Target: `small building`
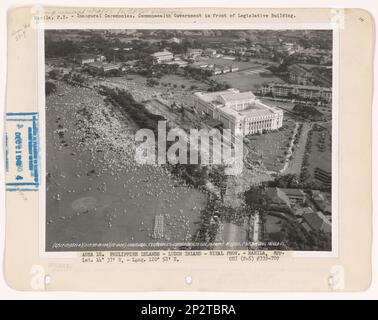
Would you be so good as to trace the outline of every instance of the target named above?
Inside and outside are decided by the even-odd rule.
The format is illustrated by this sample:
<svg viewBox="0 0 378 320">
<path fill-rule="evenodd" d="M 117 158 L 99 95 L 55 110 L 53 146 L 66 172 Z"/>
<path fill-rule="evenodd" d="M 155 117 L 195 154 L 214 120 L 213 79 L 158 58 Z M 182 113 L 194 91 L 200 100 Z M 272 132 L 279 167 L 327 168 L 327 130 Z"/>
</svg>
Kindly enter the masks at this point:
<svg viewBox="0 0 378 320">
<path fill-rule="evenodd" d="M 89 63 L 88 66 L 89 71 L 95 74 L 102 74 L 115 70 L 120 70 L 121 66 L 121 64 L 120 63 L 116 64 L 112 63 L 108 63 L 96 61 L 97 62 Z"/>
<path fill-rule="evenodd" d="M 306 195 L 303 190 L 299 189 L 291 188 L 280 188 L 281 191 L 286 194 L 286 195 L 290 200 L 291 204 L 304 204 L 306 200 Z"/>
<path fill-rule="evenodd" d="M 313 209 L 310 207 L 306 207 L 304 208 L 298 208 L 294 213 L 295 217 L 296 216 L 302 217 L 305 214 L 310 214 L 314 213 Z"/>
<path fill-rule="evenodd" d="M 82 65 L 84 65 L 98 61 L 102 62 L 106 60 L 106 58 L 104 55 L 98 54 L 81 54 L 76 57 L 75 56 L 75 61 L 81 64 Z"/>
<path fill-rule="evenodd" d="M 305 212 L 302 216 L 302 220 L 301 224 L 307 231 L 322 232 L 327 233 L 325 234 L 330 234 L 332 230 L 332 224 L 327 218 L 324 214 L 319 211 L 318 212 L 306 213 Z"/>
<path fill-rule="evenodd" d="M 317 209 L 321 211 L 327 215 L 330 215 L 332 210 L 331 206 L 331 202 L 326 195 L 326 194 L 320 191 L 316 190 L 312 190 L 312 196 L 311 194 L 312 200 L 317 208 Z"/>
<path fill-rule="evenodd" d="M 156 52 L 152 54 L 151 55 L 153 59 L 153 63 L 158 64 L 164 64 L 165 62 L 172 61 L 174 58 L 173 53 L 172 53 L 168 51 L 163 51 L 159 52 Z"/>
<path fill-rule="evenodd" d="M 205 50 L 205 55 L 210 56 L 208 57 L 212 57 L 216 56 L 217 52 L 216 49 L 208 48 Z"/>
<path fill-rule="evenodd" d="M 330 88 L 315 86 L 300 85 L 280 83 L 270 83 L 262 86 L 259 90 L 260 94 L 265 95 L 270 94 L 274 97 L 278 97 L 293 98 L 297 96 L 304 99 L 322 99 L 327 102 L 332 102 L 332 89 Z"/>
<path fill-rule="evenodd" d="M 173 60 L 164 62 L 164 64 L 171 65 L 179 65 L 177 66 L 182 68 L 185 67 L 189 64 L 187 61 L 179 59 L 180 58 L 176 58 Z"/>
<path fill-rule="evenodd" d="M 194 59 L 202 55 L 203 51 L 202 49 L 196 48 L 188 48 L 187 51 L 187 56 L 190 58 Z"/>
<path fill-rule="evenodd" d="M 168 42 L 170 43 L 174 43 L 178 44 L 182 43 L 182 39 L 175 37 L 173 37 L 169 39 Z"/>
<path fill-rule="evenodd" d="M 95 62 L 96 60 L 96 56 L 94 55 L 80 55 L 74 59 L 78 62 L 82 65 L 83 65 Z"/>
<path fill-rule="evenodd" d="M 99 54 L 95 56 L 95 61 L 99 61 L 103 62 L 106 61 L 106 57 L 103 55 Z"/>
<path fill-rule="evenodd" d="M 269 198 L 271 202 L 270 204 L 278 206 L 284 206 L 288 208 L 292 207 L 291 206 L 291 203 L 289 198 L 288 198 L 286 194 L 284 194 L 279 188 L 275 188 L 271 187 L 273 188 L 266 188 L 266 194 Z"/>
<path fill-rule="evenodd" d="M 314 171 L 314 175 L 315 179 L 322 183 L 325 187 L 330 188 L 331 188 L 332 184 L 332 172 L 330 171 L 328 171 L 318 167 L 315 167 Z"/>
<path fill-rule="evenodd" d="M 300 64 L 294 64 L 288 67 L 290 80 L 297 84 L 306 85 L 312 84 L 313 82 L 313 76 L 310 68 Z"/>
</svg>

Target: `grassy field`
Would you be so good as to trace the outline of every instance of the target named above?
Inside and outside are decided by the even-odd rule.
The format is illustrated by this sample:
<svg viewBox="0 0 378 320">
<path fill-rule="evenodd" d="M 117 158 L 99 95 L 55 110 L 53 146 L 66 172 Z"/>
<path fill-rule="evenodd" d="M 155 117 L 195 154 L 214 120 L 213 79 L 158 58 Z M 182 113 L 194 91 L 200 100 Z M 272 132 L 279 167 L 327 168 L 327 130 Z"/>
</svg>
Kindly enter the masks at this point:
<svg viewBox="0 0 378 320">
<path fill-rule="evenodd" d="M 294 121 L 284 116 L 284 123 L 282 129 L 278 131 L 270 132 L 265 134 L 249 136 L 248 138 L 248 145 L 251 149 L 256 151 L 248 154 L 249 159 L 255 161 L 261 161 L 267 170 L 272 171 L 279 171 L 283 167 L 284 163 L 285 151 L 287 151 L 293 132 L 295 125 Z"/>
<path fill-rule="evenodd" d="M 215 75 L 211 78 L 221 83 L 225 82 L 231 86 L 240 90 L 241 91 L 257 91 L 259 87 L 266 83 L 273 82 L 282 82 L 284 81 L 275 76 L 268 71 L 265 71 L 263 66 L 262 68 L 258 68 L 251 70 L 247 70 L 218 75 Z"/>
<path fill-rule="evenodd" d="M 164 86 L 166 84 L 172 87 L 175 85 L 177 86 L 175 92 L 178 88 L 178 90 L 183 90 L 187 92 L 192 86 L 195 86 L 197 91 L 201 91 L 202 90 L 206 91 L 208 89 L 208 85 L 205 84 L 196 80 L 177 75 L 164 75 L 161 79 L 157 80 L 161 83 L 160 84 Z"/>
</svg>

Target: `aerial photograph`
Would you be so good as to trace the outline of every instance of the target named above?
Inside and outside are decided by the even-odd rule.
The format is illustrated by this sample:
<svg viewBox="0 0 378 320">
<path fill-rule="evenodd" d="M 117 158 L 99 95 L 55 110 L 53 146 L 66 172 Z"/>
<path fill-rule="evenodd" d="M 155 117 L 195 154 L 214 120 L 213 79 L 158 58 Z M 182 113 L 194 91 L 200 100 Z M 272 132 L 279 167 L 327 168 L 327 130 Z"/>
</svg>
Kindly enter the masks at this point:
<svg viewBox="0 0 378 320">
<path fill-rule="evenodd" d="M 45 247 L 46 252 L 113 250 L 251 250 L 332 251 L 332 210 L 332 168 L 333 30 L 208 30 L 64 29 L 45 31 L 46 204 Z M 198 162 L 190 161 L 199 148 L 185 137 L 183 154 L 188 156 L 188 162 L 157 161 L 159 157 L 176 144 L 168 137 L 174 132 L 189 135 L 196 130 L 202 132 L 219 132 L 224 138 L 229 131 L 231 139 L 222 138 L 222 148 L 235 152 L 235 145 L 240 142 L 242 153 L 242 166 L 238 172 L 231 173 L 228 162 L 202 161 L 206 158 L 202 152 Z M 159 143 L 150 144 L 155 161 L 143 163 L 135 156 L 142 142 L 136 138 L 142 132 L 152 135 Z M 220 141 L 213 137 L 206 147 L 211 148 Z M 166 128 L 163 138 L 160 128 Z M 215 146 L 211 154 L 217 153 Z"/>
</svg>

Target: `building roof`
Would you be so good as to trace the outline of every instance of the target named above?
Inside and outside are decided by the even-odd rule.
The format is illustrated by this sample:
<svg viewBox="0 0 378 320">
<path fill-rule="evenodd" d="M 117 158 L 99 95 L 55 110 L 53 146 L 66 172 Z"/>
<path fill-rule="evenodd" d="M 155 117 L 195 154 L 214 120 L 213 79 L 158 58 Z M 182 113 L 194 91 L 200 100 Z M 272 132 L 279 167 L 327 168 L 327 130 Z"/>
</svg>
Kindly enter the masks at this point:
<svg viewBox="0 0 378 320">
<path fill-rule="evenodd" d="M 190 52 L 202 52 L 203 50 L 199 48 L 188 48 L 187 51 Z"/>
<path fill-rule="evenodd" d="M 308 213 L 304 213 L 302 217 L 303 217 L 304 221 L 314 230 L 318 231 L 322 231 L 326 233 L 330 233 L 332 229 L 332 227 L 331 222 L 327 219 L 325 215 L 324 215 L 319 211 L 320 212 Z"/>
<path fill-rule="evenodd" d="M 280 188 L 280 190 L 290 197 L 291 196 L 301 197 L 305 196 L 305 195 L 304 191 L 300 189 L 290 188 Z"/>
<path fill-rule="evenodd" d="M 310 72 L 310 69 L 304 66 L 305 65 L 298 64 L 294 64 L 289 66 L 289 70 L 297 74 L 302 74 Z"/>
<path fill-rule="evenodd" d="M 290 201 L 290 199 L 278 188 L 266 188 L 266 192 L 267 196 L 271 199 L 273 203 L 277 204 L 281 204 L 285 205 L 289 207 L 291 206 Z"/>
<path fill-rule="evenodd" d="M 257 100 L 255 100 L 253 105 L 243 110 L 238 111 L 239 113 L 240 114 L 249 117 L 254 116 L 258 116 L 258 117 L 271 115 L 273 113 L 283 113 L 282 110 L 269 107 L 266 105 Z"/>
<path fill-rule="evenodd" d="M 314 212 L 311 207 L 308 207 L 304 208 L 300 208 L 296 210 L 294 214 L 298 216 L 302 216 L 304 214 L 310 214 Z"/>
<path fill-rule="evenodd" d="M 239 93 L 228 92 L 219 94 L 225 102 L 225 103 L 229 102 L 233 102 L 243 100 L 252 100 L 256 99 L 255 95 L 250 91 L 246 91 L 248 92 L 237 92 Z"/>
<path fill-rule="evenodd" d="M 173 55 L 171 52 L 167 51 L 162 51 L 160 52 L 156 52 L 150 55 L 152 55 L 152 56 L 157 58 L 163 56 L 169 55 Z"/>
</svg>

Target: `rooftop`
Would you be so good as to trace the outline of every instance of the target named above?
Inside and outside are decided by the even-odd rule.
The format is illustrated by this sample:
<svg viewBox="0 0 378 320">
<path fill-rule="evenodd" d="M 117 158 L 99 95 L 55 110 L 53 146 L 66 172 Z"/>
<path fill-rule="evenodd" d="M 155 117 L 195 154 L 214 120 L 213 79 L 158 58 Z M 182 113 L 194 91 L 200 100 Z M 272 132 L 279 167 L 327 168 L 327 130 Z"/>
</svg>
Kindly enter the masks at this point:
<svg viewBox="0 0 378 320">
<path fill-rule="evenodd" d="M 225 102 L 225 103 L 229 102 L 233 102 L 243 100 L 252 100 L 256 99 L 255 95 L 250 91 L 246 91 L 248 92 L 238 92 L 236 93 L 232 92 L 228 92 L 219 94 L 219 96 L 221 96 Z"/>
<path fill-rule="evenodd" d="M 317 212 L 313 213 L 304 213 L 302 217 L 303 217 L 304 221 L 314 230 L 317 230 L 322 231 L 326 233 L 330 233 L 332 229 L 332 227 L 331 223 L 327 218 L 325 215 L 320 212 Z"/>
<path fill-rule="evenodd" d="M 154 56 L 152 57 L 157 57 L 169 55 L 172 55 L 172 53 L 168 51 L 163 51 L 159 52 L 156 52 L 150 55 Z"/>
<path fill-rule="evenodd" d="M 332 90 L 331 88 L 316 86 L 299 85 L 295 84 L 276 83 L 270 83 L 265 85 L 265 86 L 270 87 L 274 87 L 291 88 L 295 88 L 307 90 L 318 90 L 327 91 L 331 92 Z"/>
<path fill-rule="evenodd" d="M 280 188 L 280 190 L 289 196 L 296 196 L 301 197 L 305 196 L 305 192 L 304 194 L 303 190 L 299 189 L 291 188 Z"/>
</svg>

